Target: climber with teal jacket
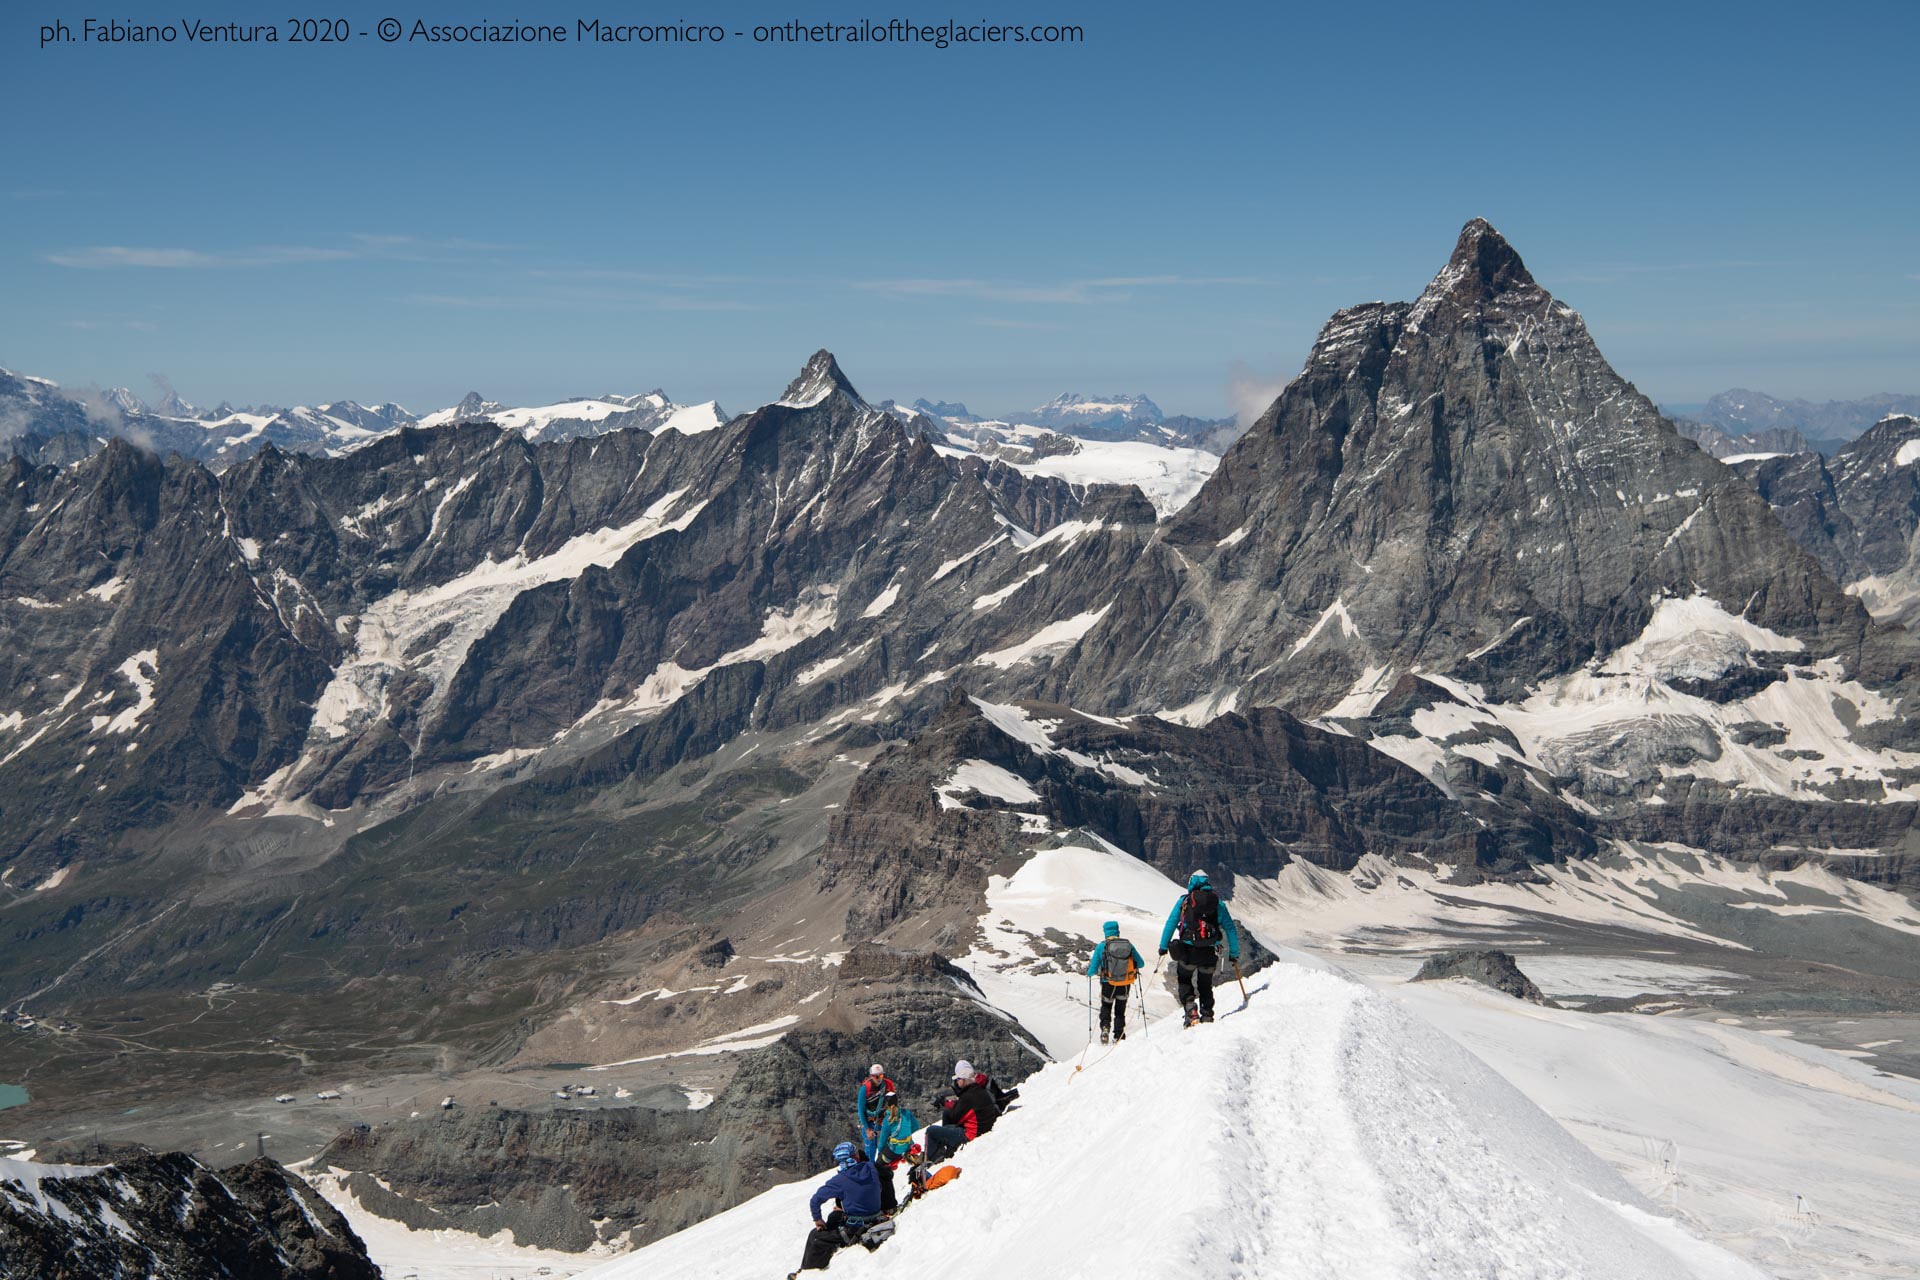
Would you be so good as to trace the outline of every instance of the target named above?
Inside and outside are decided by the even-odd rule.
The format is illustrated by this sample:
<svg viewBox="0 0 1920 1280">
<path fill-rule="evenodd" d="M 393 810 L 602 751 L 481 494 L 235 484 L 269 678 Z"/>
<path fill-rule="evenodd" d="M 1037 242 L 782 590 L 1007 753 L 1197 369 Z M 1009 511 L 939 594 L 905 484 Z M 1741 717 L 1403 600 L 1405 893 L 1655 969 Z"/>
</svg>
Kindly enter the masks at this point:
<svg viewBox="0 0 1920 1280">
<path fill-rule="evenodd" d="M 1120 936 L 1118 921 L 1106 921 L 1103 926 L 1103 939 L 1091 956 L 1086 972 L 1089 977 L 1098 975 L 1101 981 L 1099 1019 L 1101 1044 L 1124 1039 L 1127 997 L 1145 966 L 1144 959 L 1131 942 Z"/>
<path fill-rule="evenodd" d="M 1189 877 L 1187 890 L 1175 904 L 1164 927 L 1159 946 L 1160 956 L 1171 955 L 1175 962 L 1178 997 L 1183 1008 L 1186 1026 L 1213 1021 L 1214 1009 L 1213 982 L 1221 945 L 1225 944 L 1230 960 L 1237 963 L 1240 947 L 1237 929 L 1226 906 L 1204 871 L 1196 870 Z"/>
</svg>

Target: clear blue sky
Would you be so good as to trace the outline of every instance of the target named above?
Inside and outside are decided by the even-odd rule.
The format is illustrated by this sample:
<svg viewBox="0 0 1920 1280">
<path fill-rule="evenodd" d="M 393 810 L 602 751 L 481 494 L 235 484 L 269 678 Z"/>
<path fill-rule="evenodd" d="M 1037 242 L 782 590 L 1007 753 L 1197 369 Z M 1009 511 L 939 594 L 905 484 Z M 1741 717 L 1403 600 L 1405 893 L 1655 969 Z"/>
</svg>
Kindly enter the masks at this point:
<svg viewBox="0 0 1920 1280">
<path fill-rule="evenodd" d="M 958 398 L 990 411 L 1030 405 L 1061 391 L 1146 391 L 1170 411 L 1226 412 L 1235 370 L 1284 379 L 1336 306 L 1416 295 L 1471 215 L 1492 219 L 1551 290 L 1583 312 L 1614 365 L 1659 400 L 1689 401 L 1734 384 L 1817 398 L 1920 389 L 1920 115 L 1910 77 L 1920 4 L 1327 4 L 812 0 L 551 7 L 392 1 L 326 5 L 369 31 L 379 17 L 716 16 L 729 32 L 801 14 L 824 21 L 901 14 L 1084 24 L 1083 45 L 922 50 L 756 46 L 424 48 L 357 40 L 345 47 L 36 47 L 40 23 L 104 10 L 43 0 L 10 6 L 0 30 L 0 102 L 11 142 L 0 198 L 0 364 L 69 384 L 151 389 L 157 372 L 196 401 L 395 400 L 426 411 L 473 389 L 512 403 L 654 386 L 739 409 L 772 398 L 813 348 L 830 345 L 867 396 Z M 203 17 L 279 16 L 284 9 L 206 0 Z"/>
</svg>

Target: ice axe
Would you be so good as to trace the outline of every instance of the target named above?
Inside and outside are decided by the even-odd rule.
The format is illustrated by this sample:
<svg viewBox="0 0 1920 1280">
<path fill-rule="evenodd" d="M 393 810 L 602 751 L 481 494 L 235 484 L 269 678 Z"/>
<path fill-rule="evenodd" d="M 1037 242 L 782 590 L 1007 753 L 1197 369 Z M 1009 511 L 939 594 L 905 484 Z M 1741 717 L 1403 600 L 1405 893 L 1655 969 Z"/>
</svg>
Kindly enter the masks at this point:
<svg viewBox="0 0 1920 1280">
<path fill-rule="evenodd" d="M 1242 1008 L 1245 1008 L 1251 1000 L 1244 983 L 1244 979 L 1236 958 L 1230 960 L 1234 970 L 1237 982 L 1242 992 L 1243 1000 Z"/>
</svg>

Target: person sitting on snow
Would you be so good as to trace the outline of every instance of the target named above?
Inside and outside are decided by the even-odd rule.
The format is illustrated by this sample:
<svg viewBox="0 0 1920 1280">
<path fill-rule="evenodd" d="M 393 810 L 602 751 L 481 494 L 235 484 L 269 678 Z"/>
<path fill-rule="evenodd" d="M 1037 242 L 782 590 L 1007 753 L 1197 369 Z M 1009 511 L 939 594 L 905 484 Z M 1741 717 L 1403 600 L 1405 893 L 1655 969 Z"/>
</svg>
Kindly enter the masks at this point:
<svg viewBox="0 0 1920 1280">
<path fill-rule="evenodd" d="M 963 1144 L 989 1131 L 999 1114 L 999 1109 L 993 1100 L 986 1077 L 976 1071 L 971 1063 L 963 1059 L 956 1063 L 953 1074 L 955 1093 L 946 1099 L 942 1124 L 929 1127 L 926 1133 L 929 1161 L 937 1162 L 950 1158 Z"/>
<path fill-rule="evenodd" d="M 1237 963 L 1240 950 L 1237 928 L 1205 871 L 1195 870 L 1189 878 L 1187 891 L 1175 904 L 1165 924 L 1158 951 L 1163 958 L 1171 953 L 1176 965 L 1178 997 L 1185 1013 L 1185 1026 L 1213 1021 L 1214 1005 L 1213 982 L 1221 945 L 1226 946 L 1230 960 Z"/>
<path fill-rule="evenodd" d="M 1099 1029 L 1101 1044 L 1124 1039 L 1127 997 L 1144 966 L 1144 960 L 1131 942 L 1120 937 L 1118 921 L 1106 921 L 1103 926 L 1103 940 L 1094 950 L 1085 973 L 1089 976 L 1098 975 L 1100 979 Z"/>
<path fill-rule="evenodd" d="M 792 1280 L 803 1270 L 826 1270 L 833 1254 L 839 1249 L 858 1242 L 867 1224 L 882 1213 L 879 1183 L 876 1168 L 863 1157 L 861 1149 L 852 1142 L 842 1141 L 832 1151 L 839 1170 L 816 1191 L 808 1204 L 815 1224 L 808 1236 L 800 1268 L 788 1277 Z M 837 1207 L 823 1220 L 821 1210 L 827 1200 L 837 1200 Z"/>
<path fill-rule="evenodd" d="M 884 1096 L 896 1090 L 894 1082 L 886 1076 L 882 1064 L 876 1062 L 870 1066 L 868 1074 L 857 1087 L 856 1100 L 856 1114 L 868 1160 L 876 1159 L 879 1146 L 879 1116 Z"/>
</svg>

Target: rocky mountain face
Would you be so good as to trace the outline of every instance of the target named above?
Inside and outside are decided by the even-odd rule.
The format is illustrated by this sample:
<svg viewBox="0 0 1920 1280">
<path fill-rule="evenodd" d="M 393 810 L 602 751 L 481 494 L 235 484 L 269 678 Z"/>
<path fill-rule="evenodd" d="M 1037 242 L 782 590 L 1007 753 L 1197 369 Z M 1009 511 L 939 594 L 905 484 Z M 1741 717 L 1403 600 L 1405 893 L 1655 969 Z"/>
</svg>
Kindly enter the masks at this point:
<svg viewBox="0 0 1920 1280">
<path fill-rule="evenodd" d="M 1345 872 L 1368 852 L 1455 864 L 1469 877 L 1523 871 L 1532 861 L 1595 846 L 1581 815 L 1562 804 L 1502 805 L 1495 783 L 1474 789 L 1464 805 L 1423 774 L 1347 733 L 1305 723 L 1278 708 L 1258 708 L 1192 728 L 1147 716 L 1120 721 L 1049 704 L 1004 705 L 956 695 L 937 719 L 910 741 L 887 750 L 863 772 L 828 834 L 818 865 L 823 890 L 849 882 L 863 887 L 847 924 L 856 937 L 883 932 L 915 916 L 977 901 L 988 876 L 1018 862 L 1024 849 L 1053 840 L 1096 837 L 1155 866 L 1177 882 L 1193 864 L 1208 866 L 1224 888 L 1238 876 L 1270 877 L 1295 857 Z"/>
<path fill-rule="evenodd" d="M 148 1154 L 128 1157 L 103 1166 L 50 1165 L 0 1158 L 0 1275 L 45 1280 L 115 1280 L 127 1276 L 164 1276 L 172 1280 L 221 1280 L 238 1276 L 268 1280 L 379 1280 L 381 1273 L 346 1220 L 312 1189 L 269 1158 L 216 1172 L 185 1154 Z"/>
<path fill-rule="evenodd" d="M 1920 419 L 1896 414 L 1886 418 L 1827 458 L 1811 451 L 1740 461 L 1736 466 L 1774 510 L 1781 523 L 1824 570 L 1862 600 L 1875 617 L 1911 626 L 1920 597 L 1920 563 L 1913 540 L 1920 525 Z"/>
<path fill-rule="evenodd" d="M 484 1235 L 510 1229 L 518 1243 L 579 1251 L 597 1243 L 647 1243 L 756 1195 L 771 1185 L 803 1178 L 830 1164 L 833 1145 L 854 1135 L 853 1090 L 877 1057 L 903 1090 L 902 1102 L 924 1123 L 939 1121 L 934 1098 L 956 1059 L 966 1058 L 1001 1080 L 1016 1081 L 1041 1064 L 1027 1031 L 989 1009 L 970 977 L 938 954 L 865 945 L 854 947 L 842 962 L 827 999 L 813 1003 L 808 1017 L 776 1043 L 742 1053 L 734 1079 L 710 1104 L 690 1111 L 641 1107 L 532 1113 L 487 1106 L 341 1134 L 316 1164 L 351 1173 L 345 1185 L 368 1205 L 417 1227 L 454 1227 Z"/>
</svg>

